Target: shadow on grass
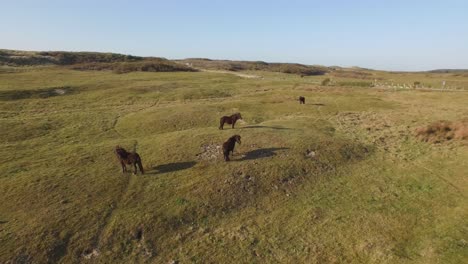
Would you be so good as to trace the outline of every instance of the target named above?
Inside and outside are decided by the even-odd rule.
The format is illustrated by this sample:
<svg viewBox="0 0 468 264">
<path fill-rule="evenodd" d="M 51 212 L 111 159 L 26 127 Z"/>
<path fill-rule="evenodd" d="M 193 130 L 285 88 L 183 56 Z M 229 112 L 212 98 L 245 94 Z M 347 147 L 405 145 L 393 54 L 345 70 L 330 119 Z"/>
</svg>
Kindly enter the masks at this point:
<svg viewBox="0 0 468 264">
<path fill-rule="evenodd" d="M 325 104 L 321 103 L 313 103 L 309 105 L 321 106 L 325 106 Z"/>
<path fill-rule="evenodd" d="M 265 148 L 253 150 L 248 152 L 244 154 L 244 156 L 240 159 L 238 161 L 252 160 L 270 157 L 277 155 L 275 152 L 281 150 L 286 150 L 290 148 L 286 148 L 282 147 L 283 148 Z"/>
<path fill-rule="evenodd" d="M 188 162 L 178 162 L 165 164 L 159 165 L 152 167 L 152 171 L 149 173 L 147 174 L 159 174 L 173 172 L 188 169 L 194 166 L 196 163 L 195 161 L 192 161 Z"/>
<path fill-rule="evenodd" d="M 254 125 L 250 126 L 241 127 L 241 129 L 245 129 L 262 128 L 266 128 L 278 130 L 293 130 L 290 128 L 280 127 L 270 126 Z"/>
<path fill-rule="evenodd" d="M 78 92 L 78 90 L 72 87 L 68 86 L 61 87 L 55 87 L 42 89 L 28 90 L 22 90 L 0 91 L 0 101 L 10 101 L 26 99 L 33 98 L 47 98 L 57 96 L 74 94 Z"/>
</svg>

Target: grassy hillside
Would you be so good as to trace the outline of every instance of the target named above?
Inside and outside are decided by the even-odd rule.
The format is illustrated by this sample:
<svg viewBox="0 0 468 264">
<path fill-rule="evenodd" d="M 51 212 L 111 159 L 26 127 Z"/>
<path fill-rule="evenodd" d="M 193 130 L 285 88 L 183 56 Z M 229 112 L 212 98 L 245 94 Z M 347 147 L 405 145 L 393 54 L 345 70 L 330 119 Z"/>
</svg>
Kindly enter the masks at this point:
<svg viewBox="0 0 468 264">
<path fill-rule="evenodd" d="M 443 80 L 468 88 L 467 78 L 450 74 L 401 74 L 371 71 L 363 75 L 333 71 L 324 76 L 307 77 L 266 71 L 252 72 L 262 78 L 249 79 L 230 74 L 207 72 L 136 72 L 117 74 L 110 71 L 81 71 L 63 67 L 38 67 L 18 68 L 4 67 L 0 74 L 0 157 L 0 259 L 0 263 L 167 263 L 174 261 L 181 263 L 461 263 L 468 258 L 468 220 L 467 141 L 452 139 L 436 145 L 416 138 L 415 131 L 438 120 L 458 121 L 468 117 L 467 92 L 438 92 L 360 87 L 356 83 L 372 80 L 412 83 L 416 81 L 438 84 Z M 136 147 L 147 173 L 143 175 L 122 174 L 112 149 L 118 144 L 130 149 Z M 232 162 L 224 162 L 217 148 L 232 134 L 242 135 L 242 145 L 236 147 Z M 218 130 L 219 116 L 240 112 L 245 119 L 234 129 Z M 300 106 L 296 98 L 306 96 L 306 104 Z M 327 86 L 320 85 L 326 77 L 333 81 Z"/>
</svg>

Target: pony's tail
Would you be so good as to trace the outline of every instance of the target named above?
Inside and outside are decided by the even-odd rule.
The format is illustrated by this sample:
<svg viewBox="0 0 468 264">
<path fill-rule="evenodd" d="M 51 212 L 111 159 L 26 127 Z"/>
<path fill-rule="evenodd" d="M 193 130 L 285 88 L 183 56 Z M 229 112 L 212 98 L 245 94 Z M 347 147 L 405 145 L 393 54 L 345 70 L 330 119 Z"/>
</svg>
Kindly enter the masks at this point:
<svg viewBox="0 0 468 264">
<path fill-rule="evenodd" d="M 141 160 L 141 158 L 138 158 L 137 163 L 137 165 L 142 174 L 144 174 L 144 171 L 143 166 Z"/>
<path fill-rule="evenodd" d="M 138 141 L 136 139 L 133 143 L 133 153 L 136 153 L 137 145 L 138 145 Z"/>
</svg>

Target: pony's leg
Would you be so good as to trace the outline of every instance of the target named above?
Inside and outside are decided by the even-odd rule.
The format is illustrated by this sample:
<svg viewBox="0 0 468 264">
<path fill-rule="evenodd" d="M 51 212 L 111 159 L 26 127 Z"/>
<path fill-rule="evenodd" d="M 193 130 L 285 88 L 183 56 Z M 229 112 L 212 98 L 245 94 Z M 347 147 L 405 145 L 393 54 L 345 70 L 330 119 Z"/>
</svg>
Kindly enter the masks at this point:
<svg viewBox="0 0 468 264">
<path fill-rule="evenodd" d="M 223 130 L 224 123 L 222 119 L 220 122 L 220 124 L 219 129 L 222 130 Z"/>
<path fill-rule="evenodd" d="M 122 161 L 121 160 L 122 173 L 125 173 L 126 171 L 126 166 L 124 162 Z"/>
<path fill-rule="evenodd" d="M 135 162 L 133 163 L 134 169 L 134 174 L 137 175 L 137 163 Z"/>
<path fill-rule="evenodd" d="M 142 175 L 144 174 L 144 171 L 143 166 L 140 158 L 137 163 L 137 164 Z"/>
</svg>

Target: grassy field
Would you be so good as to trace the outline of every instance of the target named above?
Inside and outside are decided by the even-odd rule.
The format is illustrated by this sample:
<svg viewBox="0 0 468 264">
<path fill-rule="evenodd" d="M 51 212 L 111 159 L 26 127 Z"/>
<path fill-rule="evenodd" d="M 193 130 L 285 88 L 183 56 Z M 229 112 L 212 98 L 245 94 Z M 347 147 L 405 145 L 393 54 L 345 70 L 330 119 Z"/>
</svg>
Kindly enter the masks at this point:
<svg viewBox="0 0 468 264">
<path fill-rule="evenodd" d="M 368 75 L 333 72 L 325 76 L 304 77 L 272 72 L 246 72 L 262 78 L 242 78 L 232 74 L 209 72 L 156 73 L 140 72 L 120 74 L 104 71 L 79 71 L 53 66 L 49 67 L 0 68 L 0 157 L 0 263 L 209 263 L 464 263 L 468 258 L 468 151 L 466 142 L 453 140 L 439 144 L 424 143 L 414 136 L 415 129 L 438 120 L 456 121 L 468 117 L 468 92 L 440 92 L 353 87 L 353 83 L 377 79 L 411 84 L 416 81 L 437 85 L 443 80 L 468 90 L 468 77 L 453 74 L 399 73 L 372 72 Z M 135 146 L 143 161 L 146 175 L 122 174 L 112 149 L 119 144 L 130 150 Z M 217 147 L 233 134 L 242 135 L 242 145 L 236 147 L 232 162 L 224 163 Z M 219 116 L 241 112 L 244 119 L 235 129 L 218 130 Z M 326 78 L 347 83 L 337 86 L 320 86 L 321 81 Z M 296 98 L 306 96 L 306 104 L 300 106 Z"/>
</svg>

